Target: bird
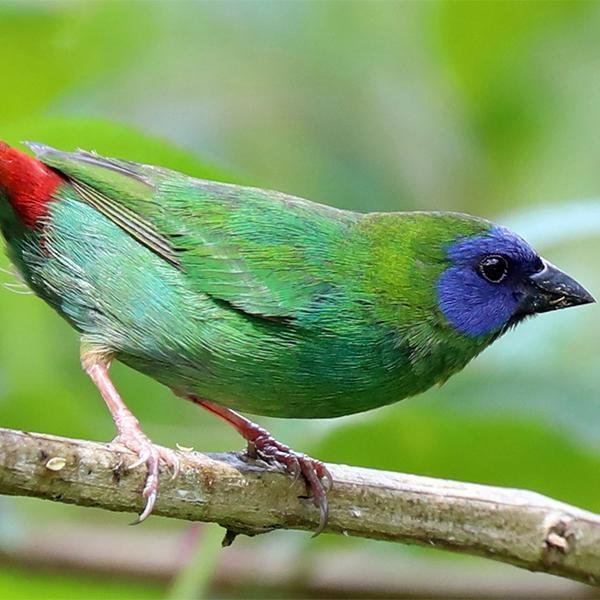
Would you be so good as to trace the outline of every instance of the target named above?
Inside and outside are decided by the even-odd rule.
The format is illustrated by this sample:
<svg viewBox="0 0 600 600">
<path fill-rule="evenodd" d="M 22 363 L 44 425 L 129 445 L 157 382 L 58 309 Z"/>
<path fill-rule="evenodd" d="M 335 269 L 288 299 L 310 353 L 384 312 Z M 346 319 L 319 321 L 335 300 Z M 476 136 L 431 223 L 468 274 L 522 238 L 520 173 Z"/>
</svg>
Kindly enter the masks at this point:
<svg viewBox="0 0 600 600">
<path fill-rule="evenodd" d="M 420 393 L 460 371 L 481 351 L 526 318 L 535 314 L 595 302 L 591 294 L 580 284 L 539 255 L 523 238 L 506 228 L 485 219 L 456 212 L 356 212 L 334 208 L 274 191 L 197 179 L 175 171 L 84 151 L 64 152 L 39 143 L 27 143 L 30 154 L 0 142 L 0 227 L 9 257 L 25 283 L 75 329 L 81 340 L 80 362 L 110 409 L 118 434 L 114 441 L 138 455 L 134 466 L 147 465 L 140 522 L 152 512 L 158 493 L 161 462 L 177 475 L 179 460 L 174 451 L 154 445 L 121 397 L 108 374 L 112 361 L 119 361 L 165 385 L 178 395 L 212 412 L 233 426 L 246 439 L 248 456 L 272 463 L 303 479 L 319 514 L 318 533 L 326 526 L 331 475 L 323 462 L 288 448 L 240 412 L 284 418 L 330 418 L 371 410 Z"/>
</svg>

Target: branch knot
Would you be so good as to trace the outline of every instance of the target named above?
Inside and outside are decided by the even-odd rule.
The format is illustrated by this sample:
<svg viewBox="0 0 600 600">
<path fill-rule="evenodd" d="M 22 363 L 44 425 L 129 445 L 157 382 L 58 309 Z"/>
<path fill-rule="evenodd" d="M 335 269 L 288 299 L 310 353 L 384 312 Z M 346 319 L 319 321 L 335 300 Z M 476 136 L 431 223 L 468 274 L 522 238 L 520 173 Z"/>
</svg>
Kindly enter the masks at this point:
<svg viewBox="0 0 600 600">
<path fill-rule="evenodd" d="M 542 556 L 544 563 L 550 564 L 562 561 L 564 557 L 574 550 L 575 540 L 575 535 L 572 529 L 572 525 L 573 519 L 567 515 L 558 513 L 554 513 L 547 516 L 544 523 L 545 529 L 544 544 Z"/>
</svg>

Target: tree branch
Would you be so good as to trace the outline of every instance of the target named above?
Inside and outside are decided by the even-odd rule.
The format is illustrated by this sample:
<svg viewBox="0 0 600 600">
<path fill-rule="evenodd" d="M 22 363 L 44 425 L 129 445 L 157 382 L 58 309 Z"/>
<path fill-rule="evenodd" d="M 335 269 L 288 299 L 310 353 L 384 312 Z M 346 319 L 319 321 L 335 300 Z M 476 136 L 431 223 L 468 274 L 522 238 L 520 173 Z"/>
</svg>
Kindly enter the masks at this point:
<svg viewBox="0 0 600 600">
<path fill-rule="evenodd" d="M 479 485 L 338 465 L 328 465 L 335 481 L 330 496 L 330 517 L 326 531 L 362 537 L 432 546 L 469 554 L 484 556 L 536 571 L 543 571 L 596 585 L 600 583 L 600 516 L 556 501 L 533 492 Z M 318 511 L 309 500 L 301 497 L 306 492 L 301 481 L 290 484 L 290 477 L 241 460 L 236 454 L 210 455 L 181 453 L 182 470 L 177 479 L 170 481 L 169 472 L 161 471 L 161 487 L 154 514 L 180 519 L 217 522 L 231 531 L 253 535 L 275 529 L 314 529 L 318 522 Z M 126 512 L 140 511 L 142 504 L 141 491 L 145 475 L 144 466 L 130 470 L 126 467 L 137 459 L 134 455 L 99 443 L 0 429 L 0 494 L 33 496 L 62 502 Z"/>
</svg>

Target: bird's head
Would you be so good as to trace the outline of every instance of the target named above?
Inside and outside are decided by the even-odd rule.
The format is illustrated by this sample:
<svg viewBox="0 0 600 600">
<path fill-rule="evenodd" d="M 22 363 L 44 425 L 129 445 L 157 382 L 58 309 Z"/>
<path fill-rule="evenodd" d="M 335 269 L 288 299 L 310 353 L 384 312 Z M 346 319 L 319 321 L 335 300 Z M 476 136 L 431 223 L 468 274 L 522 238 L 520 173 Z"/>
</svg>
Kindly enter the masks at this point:
<svg viewBox="0 0 600 600">
<path fill-rule="evenodd" d="M 445 318 L 455 329 L 468 336 L 499 335 L 529 315 L 594 302 L 594 298 L 576 281 L 542 258 L 525 240 L 506 228 L 494 225 L 490 226 L 480 233 L 455 239 L 445 247 L 447 265 L 437 282 L 438 305 Z"/>
</svg>

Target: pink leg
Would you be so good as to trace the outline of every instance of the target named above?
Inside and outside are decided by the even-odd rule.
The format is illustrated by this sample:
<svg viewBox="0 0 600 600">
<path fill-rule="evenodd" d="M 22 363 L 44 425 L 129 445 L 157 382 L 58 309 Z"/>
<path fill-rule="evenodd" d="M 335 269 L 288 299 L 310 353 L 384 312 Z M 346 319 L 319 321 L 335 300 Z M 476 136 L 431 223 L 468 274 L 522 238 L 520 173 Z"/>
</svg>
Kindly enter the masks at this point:
<svg viewBox="0 0 600 600">
<path fill-rule="evenodd" d="M 174 452 L 154 445 L 141 429 L 139 422 L 124 403 L 113 384 L 108 373 L 110 361 L 97 355 L 83 356 L 82 363 L 85 370 L 100 392 L 110 411 L 119 435 L 113 442 L 121 444 L 138 455 L 139 460 L 128 468 L 132 469 L 146 462 L 148 471 L 142 495 L 146 502 L 145 506 L 137 521 L 139 523 L 146 519 L 151 513 L 155 505 L 159 484 L 159 464 L 160 458 L 172 468 L 174 478 L 179 473 L 179 461 Z"/>
<path fill-rule="evenodd" d="M 259 458 L 267 462 L 280 464 L 289 472 L 296 476 L 303 475 L 315 504 L 320 511 L 320 519 L 319 526 L 314 535 L 318 535 L 324 528 L 327 522 L 328 514 L 327 492 L 332 487 L 332 477 L 324 464 L 303 454 L 297 453 L 273 438 L 267 431 L 243 416 L 230 409 L 201 399 L 188 394 L 187 399 L 218 416 L 234 427 L 248 443 L 247 453 L 252 458 Z"/>
</svg>

